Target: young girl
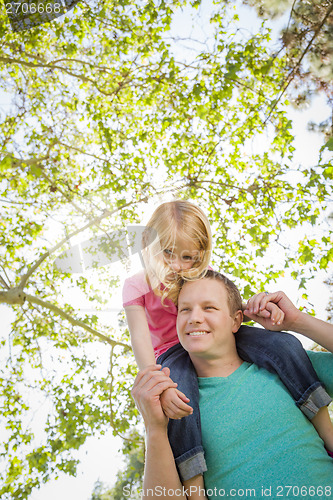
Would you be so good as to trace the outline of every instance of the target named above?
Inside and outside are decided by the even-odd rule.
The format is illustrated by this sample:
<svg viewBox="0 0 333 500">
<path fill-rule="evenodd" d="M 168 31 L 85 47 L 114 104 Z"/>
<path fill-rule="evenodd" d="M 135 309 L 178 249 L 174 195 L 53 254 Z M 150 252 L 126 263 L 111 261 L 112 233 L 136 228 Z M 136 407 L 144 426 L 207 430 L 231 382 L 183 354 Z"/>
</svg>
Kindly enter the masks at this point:
<svg viewBox="0 0 333 500">
<path fill-rule="evenodd" d="M 195 279 L 208 268 L 211 255 L 212 239 L 208 220 L 200 208 L 187 201 L 178 200 L 161 204 L 153 214 L 143 234 L 143 257 L 146 270 L 124 281 L 123 300 L 135 356 L 139 369 L 157 363 L 170 368 L 172 380 L 178 384 L 177 389 L 168 389 L 161 395 L 161 404 L 166 415 L 170 418 L 168 428 L 169 438 L 181 480 L 187 487 L 193 484 L 203 487 L 202 475 L 206 468 L 201 438 L 197 377 L 189 356 L 179 343 L 176 330 L 178 279 Z M 313 423 L 328 449 L 333 450 L 333 428 L 330 422 L 327 407 L 331 400 L 317 376 L 301 344 L 293 335 L 246 326 L 242 326 L 236 336 L 237 349 L 242 359 L 277 373 L 293 397 L 297 405 Z M 262 314 L 278 324 L 283 318 L 281 310 L 274 304 L 269 303 Z"/>
</svg>

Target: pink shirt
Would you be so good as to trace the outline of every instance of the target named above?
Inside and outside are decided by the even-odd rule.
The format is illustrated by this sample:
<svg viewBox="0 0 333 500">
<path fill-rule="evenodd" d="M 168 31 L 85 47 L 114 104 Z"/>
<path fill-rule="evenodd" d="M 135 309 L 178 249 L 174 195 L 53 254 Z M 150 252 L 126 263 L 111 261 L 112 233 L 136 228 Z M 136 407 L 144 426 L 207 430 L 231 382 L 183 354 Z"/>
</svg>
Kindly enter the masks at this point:
<svg viewBox="0 0 333 500">
<path fill-rule="evenodd" d="M 143 271 L 125 280 L 123 291 L 123 306 L 135 305 L 139 305 L 145 308 L 146 315 L 150 332 L 155 355 L 156 359 L 174 345 L 179 343 L 176 328 L 177 308 L 171 300 L 165 299 L 163 306 L 161 302 L 161 297 L 155 295 L 153 291 L 148 285 L 144 277 Z"/>
</svg>

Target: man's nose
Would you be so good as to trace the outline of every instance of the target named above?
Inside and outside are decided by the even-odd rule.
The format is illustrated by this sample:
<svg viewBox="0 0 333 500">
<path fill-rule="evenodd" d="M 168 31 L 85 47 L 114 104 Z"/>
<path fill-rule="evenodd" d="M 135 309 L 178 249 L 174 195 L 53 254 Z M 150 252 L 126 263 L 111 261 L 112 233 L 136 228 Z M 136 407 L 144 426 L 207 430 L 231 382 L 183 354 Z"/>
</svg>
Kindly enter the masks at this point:
<svg viewBox="0 0 333 500">
<path fill-rule="evenodd" d="M 200 307 L 193 307 L 189 318 L 189 323 L 191 324 L 198 323 L 202 323 L 204 318 L 203 317 L 203 312 Z"/>
</svg>

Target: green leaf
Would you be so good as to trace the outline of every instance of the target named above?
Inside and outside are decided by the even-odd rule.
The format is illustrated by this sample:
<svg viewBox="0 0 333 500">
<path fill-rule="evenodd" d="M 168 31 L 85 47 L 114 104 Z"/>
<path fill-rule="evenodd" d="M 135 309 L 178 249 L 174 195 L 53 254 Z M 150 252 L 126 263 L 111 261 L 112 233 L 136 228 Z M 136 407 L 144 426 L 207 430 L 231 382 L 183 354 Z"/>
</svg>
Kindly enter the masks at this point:
<svg viewBox="0 0 333 500">
<path fill-rule="evenodd" d="M 35 177 L 40 177 L 42 174 L 42 169 L 39 167 L 35 165 L 32 165 L 30 168 L 30 169 L 32 173 Z"/>
<path fill-rule="evenodd" d="M 331 137 L 322 148 L 322 150 L 327 149 L 330 151 L 333 151 L 333 137 Z"/>
<path fill-rule="evenodd" d="M 4 172 L 12 167 L 12 157 L 8 156 L 5 156 L 0 162 L 0 172 Z"/>
</svg>

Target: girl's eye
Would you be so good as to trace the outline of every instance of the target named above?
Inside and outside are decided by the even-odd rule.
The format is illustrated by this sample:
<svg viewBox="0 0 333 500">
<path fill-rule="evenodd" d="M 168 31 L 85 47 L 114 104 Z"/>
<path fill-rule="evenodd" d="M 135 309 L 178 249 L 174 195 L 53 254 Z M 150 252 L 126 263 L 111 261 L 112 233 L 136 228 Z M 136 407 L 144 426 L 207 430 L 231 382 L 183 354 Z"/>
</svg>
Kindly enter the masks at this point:
<svg viewBox="0 0 333 500">
<path fill-rule="evenodd" d="M 166 250 L 165 248 L 164 253 L 167 257 L 171 257 L 173 256 L 173 252 L 171 250 L 167 249 Z"/>
<path fill-rule="evenodd" d="M 217 309 L 213 306 L 206 306 L 205 309 L 211 309 L 215 310 Z"/>
<path fill-rule="evenodd" d="M 182 259 L 186 261 L 192 261 L 193 259 L 193 257 L 191 256 L 183 256 Z"/>
<path fill-rule="evenodd" d="M 189 310 L 189 308 L 183 308 L 178 312 L 185 312 Z"/>
</svg>

